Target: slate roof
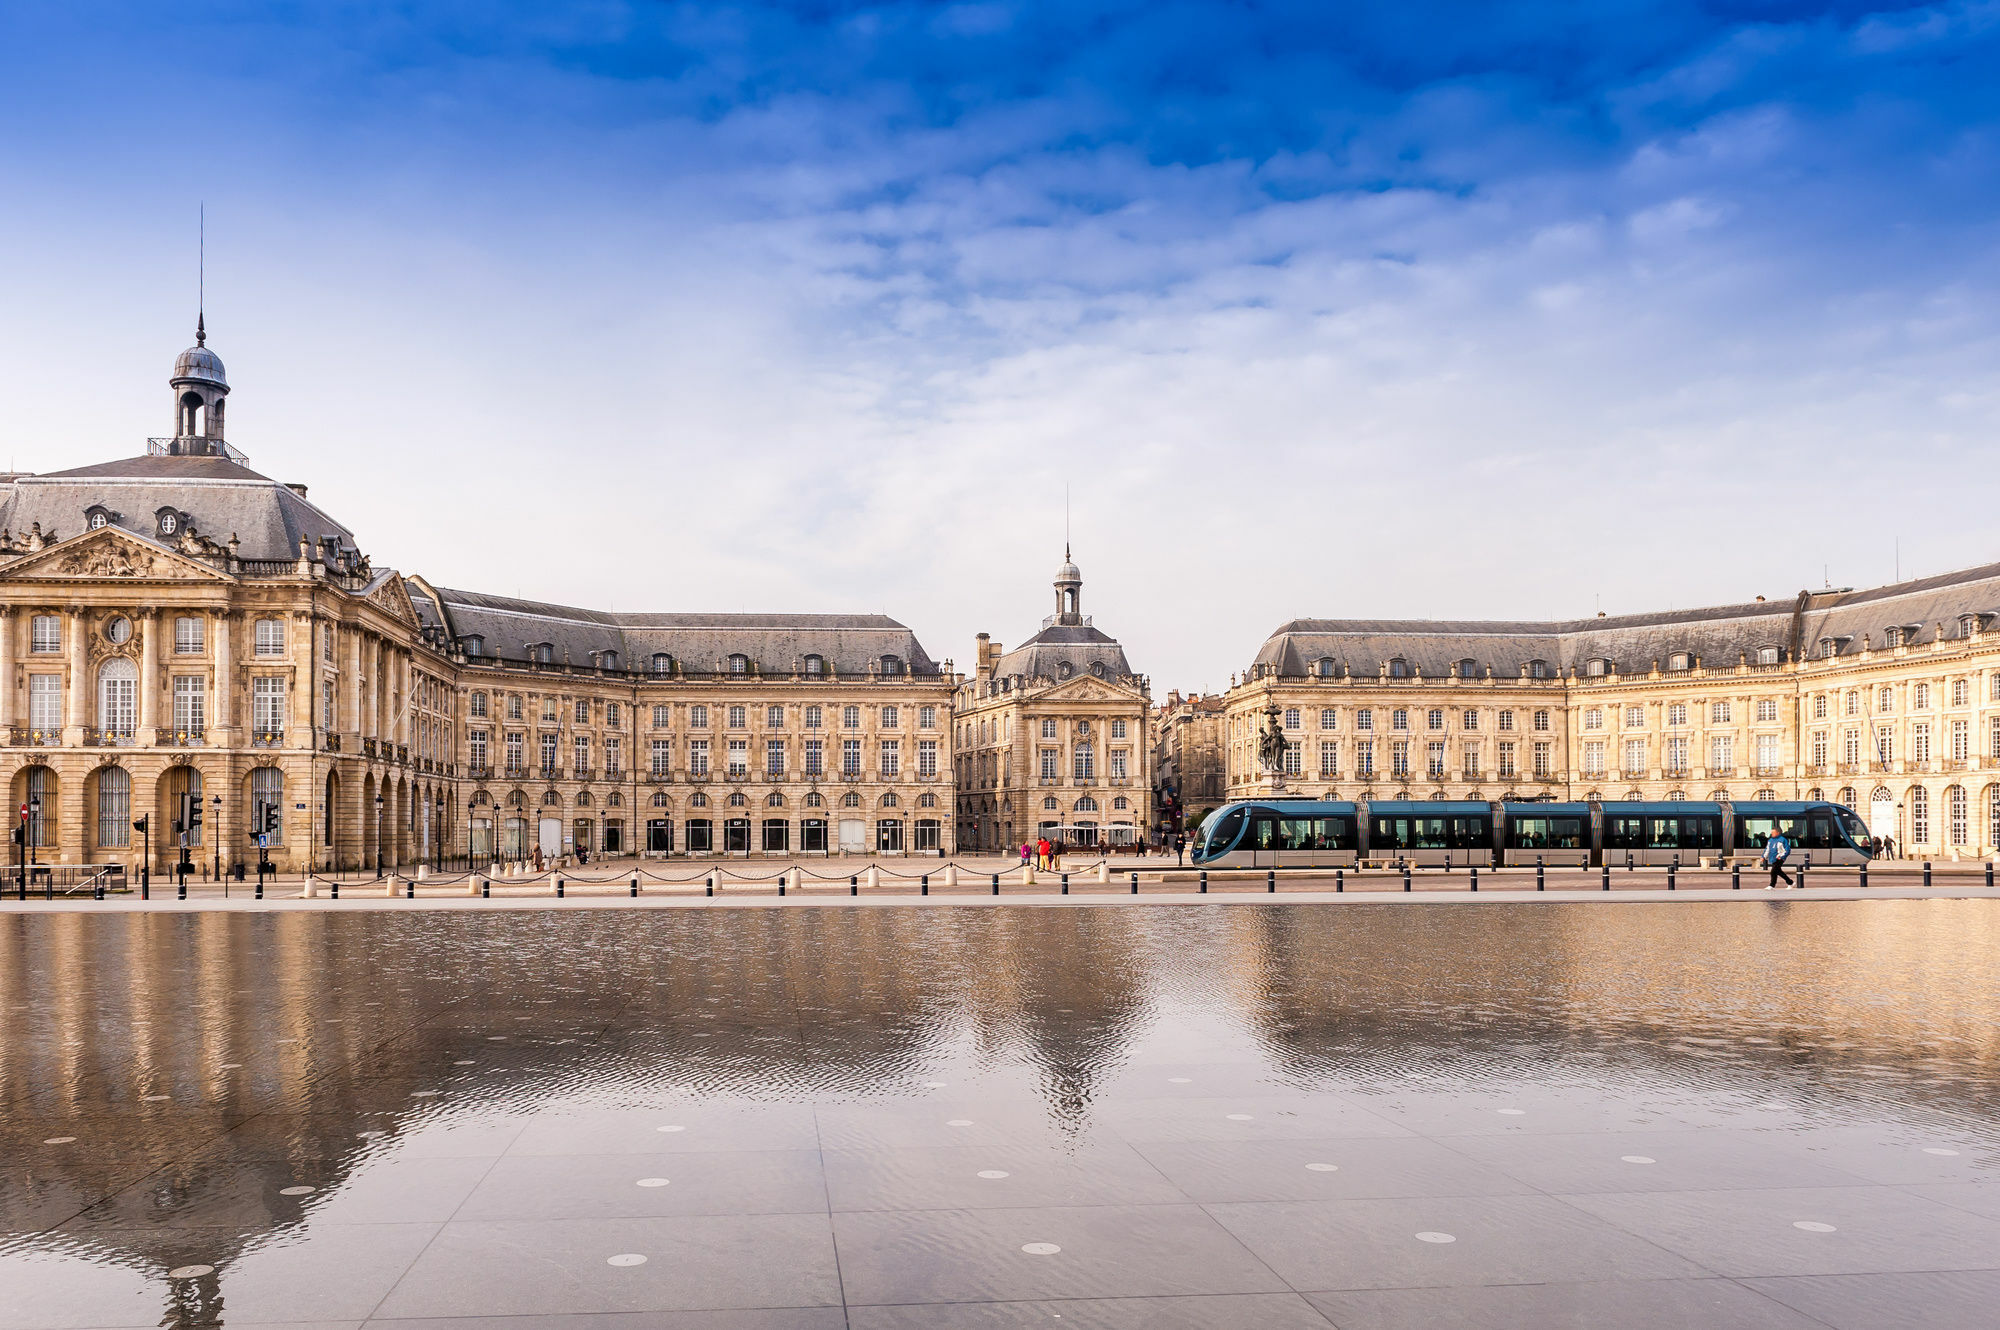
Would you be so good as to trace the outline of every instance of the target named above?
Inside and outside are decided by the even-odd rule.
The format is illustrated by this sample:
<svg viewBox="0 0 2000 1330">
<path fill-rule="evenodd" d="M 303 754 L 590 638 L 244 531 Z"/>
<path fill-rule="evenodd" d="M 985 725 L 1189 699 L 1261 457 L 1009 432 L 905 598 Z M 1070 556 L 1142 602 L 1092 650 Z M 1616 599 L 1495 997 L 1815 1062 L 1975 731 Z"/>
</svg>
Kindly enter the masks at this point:
<svg viewBox="0 0 2000 1330">
<path fill-rule="evenodd" d="M 1778 647 L 1786 661 L 1817 653 L 1822 639 L 1834 639 L 1841 652 L 1885 646 L 1888 628 L 1902 628 L 1910 645 L 1958 636 L 1961 616 L 2000 616 L 2000 563 L 1865 590 L 1802 592 L 1794 598 L 1646 614 L 1545 622 L 1493 621 L 1426 621 L 1297 619 L 1281 625 L 1264 642 L 1253 663 L 1292 677 L 1314 674 L 1317 661 L 1330 657 L 1356 676 L 1377 677 L 1386 663 L 1399 658 L 1426 677 L 1449 676 L 1453 663 L 1471 659 L 1479 676 L 1490 666 L 1495 677 L 1517 678 L 1529 662 L 1543 660 L 1552 670 L 1586 672 L 1590 660 L 1606 659 L 1621 673 L 1643 673 L 1678 652 L 1689 652 L 1701 663 L 1732 666 L 1745 658 L 1754 663 L 1761 648 Z"/>
<path fill-rule="evenodd" d="M 171 506 L 185 512 L 194 531 L 223 545 L 235 534 L 242 559 L 296 559 L 301 535 L 318 550 L 323 537 L 333 536 L 344 550 L 357 549 L 353 533 L 291 489 L 225 457 L 146 455 L 41 475 L 20 475 L 0 484 L 0 525 L 20 537 L 39 521 L 45 537 L 70 537 L 86 529 L 86 509 L 98 504 L 116 514 L 115 526 L 142 535 L 156 535 L 158 509 Z"/>
<path fill-rule="evenodd" d="M 625 670 L 645 669 L 653 653 L 666 652 L 690 672 L 722 669 L 729 655 L 741 652 L 768 674 L 788 675 L 808 654 L 822 657 L 829 672 L 865 675 L 885 656 L 897 657 L 911 675 L 936 675 L 940 670 L 908 627 L 884 615 L 661 612 L 607 612 L 438 587 L 454 635 L 483 637 L 483 655 L 525 661 L 529 644 L 549 643 L 556 661 L 588 665 L 592 652 L 616 651 Z"/>
<path fill-rule="evenodd" d="M 1113 678 L 1124 678 L 1132 674 L 1125 652 L 1119 642 L 1092 626 L 1055 624 L 1047 626 L 1000 657 L 995 666 L 994 676 L 1004 678 L 1019 677 L 1024 680 L 1063 678 L 1062 665 L 1067 664 L 1072 675 L 1092 673 L 1091 665 L 1101 666 L 1101 674 Z"/>
</svg>

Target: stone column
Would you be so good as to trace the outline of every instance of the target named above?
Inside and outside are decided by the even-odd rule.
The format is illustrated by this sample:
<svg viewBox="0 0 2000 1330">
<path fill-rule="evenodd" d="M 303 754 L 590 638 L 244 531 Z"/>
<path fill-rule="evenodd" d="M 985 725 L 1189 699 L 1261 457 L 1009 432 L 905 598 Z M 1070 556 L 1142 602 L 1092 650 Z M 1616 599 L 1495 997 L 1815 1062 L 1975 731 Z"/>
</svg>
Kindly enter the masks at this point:
<svg viewBox="0 0 2000 1330">
<path fill-rule="evenodd" d="M 69 680 L 66 696 L 64 744 L 81 745 L 82 730 L 87 723 L 90 682 L 88 678 L 87 623 L 81 607 L 70 607 L 65 616 L 65 630 L 68 635 Z"/>
<path fill-rule="evenodd" d="M 312 747 L 313 707 L 316 690 L 315 683 L 318 622 L 310 617 L 304 617 L 303 631 L 291 635 L 292 678 L 287 710 L 288 747 L 307 748 Z"/>
<path fill-rule="evenodd" d="M 153 746 L 157 743 L 159 678 L 159 658 L 157 636 L 160 619 L 157 611 L 148 610 L 140 617 L 141 645 L 141 659 L 138 688 L 138 728 L 137 743 L 141 746 Z"/>
<path fill-rule="evenodd" d="M 15 680 L 14 636 L 15 624 L 12 612 L 0 607 L 0 733 L 4 731 L 14 723 Z"/>
<path fill-rule="evenodd" d="M 357 627 L 352 633 L 345 682 L 349 694 L 345 708 L 347 724 L 343 727 L 349 731 L 349 742 L 351 751 L 358 754 L 362 723 L 362 635 Z"/>
<path fill-rule="evenodd" d="M 232 615 L 226 610 L 211 616 L 213 675 L 211 682 L 209 728 L 218 732 L 214 741 L 218 746 L 232 746 L 234 708 L 231 639 Z"/>
</svg>

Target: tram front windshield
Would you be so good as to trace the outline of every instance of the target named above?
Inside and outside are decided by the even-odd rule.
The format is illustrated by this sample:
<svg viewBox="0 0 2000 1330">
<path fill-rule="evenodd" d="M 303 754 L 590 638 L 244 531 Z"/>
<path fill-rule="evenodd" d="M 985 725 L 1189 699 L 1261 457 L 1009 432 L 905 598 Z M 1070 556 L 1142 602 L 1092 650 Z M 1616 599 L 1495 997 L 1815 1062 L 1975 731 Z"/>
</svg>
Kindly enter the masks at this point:
<svg viewBox="0 0 2000 1330">
<path fill-rule="evenodd" d="M 1239 833 L 1245 814 L 1245 809 L 1235 808 L 1224 812 L 1212 818 L 1207 827 L 1201 850 L 1204 856 L 1219 853 L 1226 849 Z"/>
</svg>

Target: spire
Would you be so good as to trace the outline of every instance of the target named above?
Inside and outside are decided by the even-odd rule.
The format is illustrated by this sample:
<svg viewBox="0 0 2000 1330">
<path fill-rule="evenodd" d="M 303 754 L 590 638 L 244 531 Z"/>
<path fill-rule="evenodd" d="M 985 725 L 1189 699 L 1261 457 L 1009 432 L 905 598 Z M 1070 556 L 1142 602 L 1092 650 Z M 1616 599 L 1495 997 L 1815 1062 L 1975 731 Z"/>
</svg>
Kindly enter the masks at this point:
<svg viewBox="0 0 2000 1330">
<path fill-rule="evenodd" d="M 205 346 L 205 201 L 199 205 L 198 220 L 198 301 L 197 346 Z"/>
<path fill-rule="evenodd" d="M 205 346 L 205 314 L 198 311 L 197 332 L 197 346 Z"/>
</svg>

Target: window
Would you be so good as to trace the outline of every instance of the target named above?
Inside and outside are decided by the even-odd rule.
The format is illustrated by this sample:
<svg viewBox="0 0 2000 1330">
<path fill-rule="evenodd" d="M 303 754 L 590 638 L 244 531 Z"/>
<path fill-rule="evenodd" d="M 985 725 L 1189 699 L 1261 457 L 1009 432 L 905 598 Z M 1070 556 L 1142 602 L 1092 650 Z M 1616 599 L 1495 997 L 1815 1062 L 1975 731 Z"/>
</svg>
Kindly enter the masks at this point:
<svg viewBox="0 0 2000 1330">
<path fill-rule="evenodd" d="M 1396 741 L 1391 743 L 1391 775 L 1398 777 L 1406 777 L 1409 773 L 1409 760 L 1408 755 L 1409 745 L 1407 741 Z"/>
<path fill-rule="evenodd" d="M 483 652 L 483 637 L 476 635 L 469 635 L 460 639 L 463 650 L 468 657 L 479 657 Z"/>
<path fill-rule="evenodd" d="M 137 668 L 128 658 L 114 657 L 105 663 L 100 672 L 98 725 L 109 734 L 131 737 L 136 728 L 136 702 L 138 679 Z"/>
<path fill-rule="evenodd" d="M 1299 730 L 1302 725 L 1302 714 L 1299 708 L 1287 708 L 1283 714 L 1283 728 L 1287 730 Z"/>
<path fill-rule="evenodd" d="M 918 729 L 923 730 L 935 730 L 937 726 L 937 711 L 935 706 L 924 706 L 919 708 L 918 717 Z M 1124 721 L 1114 722 L 1115 732 L 1122 735 L 1122 728 Z"/>
<path fill-rule="evenodd" d="M 1356 712 L 1356 727 L 1358 731 L 1369 732 L 1373 730 L 1373 714 L 1372 709 L 1361 709 Z"/>
<path fill-rule="evenodd" d="M 1769 773 L 1778 769 L 1782 763 L 1781 750 L 1781 736 L 1774 734 L 1760 734 L 1755 737 L 1755 765 L 1761 772 Z"/>
<path fill-rule="evenodd" d="M 861 741 L 857 739 L 843 739 L 842 744 L 842 775 L 847 776 L 859 776 L 861 772 Z"/>
<path fill-rule="evenodd" d="M 1951 705 L 1955 707 L 1967 705 L 1969 700 L 1969 685 L 1966 679 L 1956 679 L 1951 682 Z"/>
<path fill-rule="evenodd" d="M 557 770 L 557 736 L 552 733 L 539 734 L 538 750 L 541 770 L 545 774 L 554 774 Z"/>
<path fill-rule="evenodd" d="M 504 749 L 507 772 L 511 775 L 522 772 L 524 768 L 524 736 L 519 732 L 507 732 L 504 737 Z"/>
<path fill-rule="evenodd" d="M 1927 845 L 1931 843 L 1930 811 L 1928 790 L 1920 785 L 1910 789 L 1909 806 L 1911 818 L 1911 843 L 1919 845 Z"/>
<path fill-rule="evenodd" d="M 205 733 L 206 699 L 206 677 L 197 676 L 175 676 L 172 683 L 173 693 L 173 726 L 176 731 L 197 738 Z"/>
<path fill-rule="evenodd" d="M 1549 677 L 1549 669 L 1547 663 L 1541 660 L 1530 661 L 1528 668 L 1529 677 L 1536 679 L 1544 679 Z"/>
<path fill-rule="evenodd" d="M 1298 775 L 1302 773 L 1302 744 L 1289 741 L 1285 743 L 1282 759 L 1283 772 L 1288 775 Z"/>
<path fill-rule="evenodd" d="M 1533 747 L 1533 774 L 1538 777 L 1545 778 L 1551 774 L 1551 744 L 1547 742 L 1536 742 Z"/>
<path fill-rule="evenodd" d="M 1390 678 L 1407 678 L 1409 673 L 1407 664 L 1402 658 L 1396 658 L 1388 662 L 1388 671 Z"/>
<path fill-rule="evenodd" d="M 1878 691 L 1878 700 L 1877 709 L 1879 713 L 1887 714 L 1893 710 L 1893 689 L 1888 686 L 1882 686 Z"/>
<path fill-rule="evenodd" d="M 1814 719 L 1825 719 L 1828 713 L 1827 697 L 1823 694 L 1814 696 L 1812 714 Z"/>
<path fill-rule="evenodd" d="M 1319 774 L 1324 778 L 1336 777 L 1338 773 L 1338 743 L 1333 741 L 1322 741 L 1319 746 Z"/>
<path fill-rule="evenodd" d="M 744 776 L 748 774 L 747 740 L 732 738 L 727 740 L 726 751 L 726 772 L 732 776 Z"/>
<path fill-rule="evenodd" d="M 1667 773 L 1673 775 L 1684 775 L 1688 769 L 1688 739 L 1684 736 L 1671 736 L 1666 740 L 1664 758 Z"/>
<path fill-rule="evenodd" d="M 1950 746 L 1948 756 L 1951 761 L 1964 764 L 1969 758 L 1969 723 L 1964 720 L 1953 720 L 1950 724 Z"/>
<path fill-rule="evenodd" d="M 1373 751 L 1373 740 L 1369 741 L 1358 741 L 1356 745 L 1356 774 L 1363 779 L 1371 778 L 1374 774 Z"/>
<path fill-rule="evenodd" d="M 1509 733 L 1515 729 L 1515 716 L 1513 710 L 1501 710 L 1498 716 L 1498 730 Z"/>
<path fill-rule="evenodd" d="M 474 718 L 486 718 L 488 714 L 488 701 L 487 694 L 482 691 L 475 691 L 470 698 L 470 715 Z"/>
<path fill-rule="evenodd" d="M 664 676 L 671 673 L 672 665 L 672 658 L 667 653 L 655 653 L 650 657 L 649 666 L 650 673 L 655 676 Z"/>
<path fill-rule="evenodd" d="M 119 848 L 129 845 L 131 778 L 125 769 L 113 766 L 104 768 L 97 773 L 98 811 L 97 845 L 107 848 Z"/>
<path fill-rule="evenodd" d="M 60 618 L 50 615 L 38 615 L 33 617 L 31 625 L 31 652 L 37 654 L 58 653 L 61 649 Z"/>
<path fill-rule="evenodd" d="M 1496 775 L 1503 778 L 1513 778 L 1517 773 L 1515 754 L 1516 744 L 1504 741 L 1498 744 Z"/>
<path fill-rule="evenodd" d="M 1603 714 L 1600 708 L 1590 708 L 1585 710 L 1583 720 L 1583 729 L 1592 731 L 1601 729 L 1603 725 Z"/>
<path fill-rule="evenodd" d="M 842 725 L 844 729 L 855 730 L 861 728 L 861 708 L 857 705 L 848 705 L 842 709 Z"/>
<path fill-rule="evenodd" d="M 689 741 L 688 770 L 690 778 L 706 778 L 710 772 L 710 741 L 706 739 L 692 739 Z"/>
<path fill-rule="evenodd" d="M 1322 658 L 1316 662 L 1316 672 L 1320 678 L 1335 678 L 1336 664 L 1331 658 Z"/>
<path fill-rule="evenodd" d="M 1968 800 L 1964 787 L 1953 785 L 1946 792 L 1949 843 L 1954 846 L 1964 846 L 1968 844 L 1969 831 Z"/>
<path fill-rule="evenodd" d="M 251 772 L 250 792 L 253 827 L 272 826 L 267 843 L 274 846 L 283 844 L 283 775 L 279 769 L 271 767 L 258 767 Z"/>
<path fill-rule="evenodd" d="M 1894 733 L 1892 727 L 1884 725 L 1877 728 L 1876 739 L 1877 760 L 1885 766 L 1894 761 Z"/>
<path fill-rule="evenodd" d="M 782 739 L 766 739 L 765 770 L 767 776 L 774 778 L 782 777 L 786 771 L 786 742 Z"/>
<path fill-rule="evenodd" d="M 1041 739 L 1050 740 L 1057 738 L 1057 722 L 1051 718 L 1046 718 L 1041 721 Z"/>
<path fill-rule="evenodd" d="M 1812 735 L 1811 744 L 1811 765 L 1816 768 L 1822 768 L 1826 765 L 1828 753 L 1828 735 L 1823 731 L 1817 731 Z"/>
<path fill-rule="evenodd" d="M 1607 673 L 1607 662 L 1601 658 L 1593 658 L 1586 663 L 1586 675 L 1592 677 L 1601 677 Z"/>
<path fill-rule="evenodd" d="M 605 776 L 610 779 L 615 779 L 622 773 L 622 739 L 616 736 L 606 737 L 604 742 L 605 760 Z"/>
<path fill-rule="evenodd" d="M 1537 732 L 1547 732 L 1551 730 L 1551 713 L 1547 710 L 1537 710 L 1533 713 L 1532 724 L 1533 730 Z"/>
<path fill-rule="evenodd" d="M 1073 753 L 1073 778 L 1080 781 L 1094 779 L 1095 774 L 1093 745 L 1087 742 L 1080 742 L 1075 747 Z"/>
<path fill-rule="evenodd" d="M 1045 781 L 1054 781 L 1059 778 L 1058 771 L 1059 749 L 1045 747 L 1040 750 L 1040 778 Z"/>
<path fill-rule="evenodd" d="M 934 739 L 925 739 L 918 742 L 918 776 L 927 778 L 936 776 L 938 771 L 938 741 Z"/>
<path fill-rule="evenodd" d="M 740 730 L 746 728 L 747 722 L 747 707 L 739 704 L 727 707 L 727 728 L 734 730 Z"/>
<path fill-rule="evenodd" d="M 1442 709 L 1430 709 L 1426 715 L 1427 729 L 1431 731 L 1439 731 L 1444 729 L 1444 713 Z"/>
<path fill-rule="evenodd" d="M 1929 762 L 1931 755 L 1931 739 L 1930 724 L 1919 722 L 1913 726 L 1912 758 L 1918 762 Z"/>
<path fill-rule="evenodd" d="M 255 622 L 254 637 L 254 650 L 256 655 L 262 657 L 282 656 L 285 651 L 284 621 L 277 619 L 260 619 Z"/>
<path fill-rule="evenodd" d="M 1692 656 L 1688 653 L 1682 652 L 1670 653 L 1668 658 L 1667 669 L 1673 672 L 1680 672 L 1689 670 L 1692 665 Z"/>
<path fill-rule="evenodd" d="M 1605 774 L 1605 744 L 1601 739 L 1584 742 L 1582 758 L 1584 774 L 1588 776 L 1601 776 Z"/>
<path fill-rule="evenodd" d="M 521 697 L 517 694 L 509 694 L 508 699 L 507 719 L 517 721 L 523 719 L 523 706 Z"/>
<path fill-rule="evenodd" d="M 707 728 L 709 724 L 709 710 L 707 706 L 702 704 L 695 704 L 689 707 L 690 722 L 691 728 Z"/>
<path fill-rule="evenodd" d="M 1426 753 L 1426 772 L 1431 779 L 1441 779 L 1445 773 L 1445 743 L 1441 741 L 1433 741 L 1427 744 Z"/>
<path fill-rule="evenodd" d="M 1108 751 L 1109 763 L 1109 777 L 1113 780 L 1123 780 L 1127 778 L 1128 770 L 1128 749 L 1116 748 Z"/>
<path fill-rule="evenodd" d="M 1667 722 L 1669 726 L 1685 726 L 1688 722 L 1688 709 L 1686 705 L 1681 703 L 1669 704 L 1667 711 Z"/>
<path fill-rule="evenodd" d="M 1480 728 L 1479 713 L 1472 709 L 1466 709 L 1462 712 L 1461 721 L 1462 728 L 1467 731 L 1476 731 Z"/>
<path fill-rule="evenodd" d="M 468 736 L 469 762 L 475 772 L 484 772 L 488 767 L 488 749 L 489 733 L 483 729 L 469 731 Z"/>
<path fill-rule="evenodd" d="M 806 775 L 814 777 L 823 775 L 823 739 L 811 738 L 804 741 L 804 767 Z"/>
<path fill-rule="evenodd" d="M 622 709 L 620 704 L 615 702 L 606 702 L 605 707 L 605 726 L 615 729 L 621 727 L 622 721 Z"/>
<path fill-rule="evenodd" d="M 277 676 L 257 676 L 252 679 L 253 728 L 259 735 L 280 735 L 284 729 L 285 691 L 285 679 Z"/>
<path fill-rule="evenodd" d="M 740 654 L 731 654 L 728 658 L 728 673 L 739 676 L 747 673 L 749 664 L 747 656 Z"/>
<path fill-rule="evenodd" d="M 1401 709 L 1394 709 L 1391 716 L 1391 730 L 1396 731 L 1409 731 L 1409 718 L 1407 710 Z"/>
<path fill-rule="evenodd" d="M 1850 691 L 1845 694 L 1844 714 L 1850 716 L 1857 716 L 1861 714 L 1860 695 L 1858 691 Z"/>
<path fill-rule="evenodd" d="M 1912 707 L 1916 710 L 1928 709 L 1931 704 L 1929 684 L 1919 683 L 1914 685 L 1912 697 Z"/>
<path fill-rule="evenodd" d="M 823 657 L 816 655 L 807 655 L 804 659 L 804 672 L 808 677 L 815 678 L 822 677 L 825 673 L 825 667 Z"/>
<path fill-rule="evenodd" d="M 1709 769 L 1712 774 L 1726 774 L 1733 769 L 1733 738 L 1729 736 L 1713 736 L 1710 742 Z"/>
<path fill-rule="evenodd" d="M 1646 745 L 1644 740 L 1636 739 L 1628 739 L 1624 745 L 1624 754 L 1621 770 L 1630 777 L 1642 774 L 1645 767 L 1645 757 Z"/>
<path fill-rule="evenodd" d="M 898 728 L 900 724 L 900 714 L 898 706 L 888 705 L 880 708 L 880 714 L 879 727 L 887 729 Z"/>
<path fill-rule="evenodd" d="M 1773 646 L 1766 646 L 1758 649 L 1757 660 L 1758 665 L 1775 665 L 1780 663 L 1780 648 Z"/>
<path fill-rule="evenodd" d="M 1465 778 L 1477 780 L 1481 773 L 1481 745 L 1475 742 L 1462 744 L 1462 772 Z"/>
<path fill-rule="evenodd" d="M 1330 707 L 1321 709 L 1319 713 L 1319 729 L 1327 731 L 1335 730 L 1337 726 L 1337 711 Z M 1118 734 L 1113 737 L 1123 737 Z"/>
<path fill-rule="evenodd" d="M 174 654 L 201 654 L 205 649 L 205 621 L 200 617 L 180 616 L 175 619 Z"/>
<path fill-rule="evenodd" d="M 579 777 L 590 769 L 590 741 L 588 736 L 573 736 L 573 770 Z"/>
<path fill-rule="evenodd" d="M 1711 704 L 1711 724 L 1725 724 L 1730 723 L 1732 718 L 1731 705 L 1728 701 L 1719 701 Z"/>
<path fill-rule="evenodd" d="M 896 676 L 903 674 L 902 661 L 898 657 L 891 655 L 886 655 L 880 658 L 880 673 L 886 676 Z"/>
<path fill-rule="evenodd" d="M 657 776 L 665 776 L 670 775 L 672 743 L 670 739 L 656 739 L 650 741 L 650 774 Z"/>
</svg>

